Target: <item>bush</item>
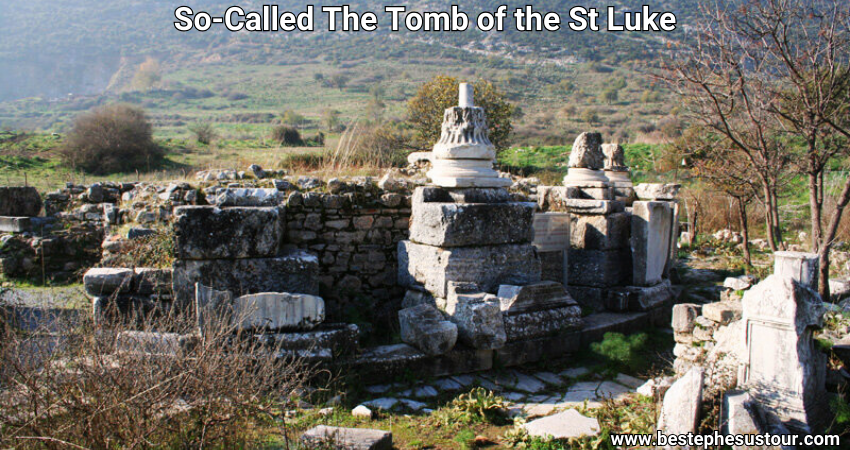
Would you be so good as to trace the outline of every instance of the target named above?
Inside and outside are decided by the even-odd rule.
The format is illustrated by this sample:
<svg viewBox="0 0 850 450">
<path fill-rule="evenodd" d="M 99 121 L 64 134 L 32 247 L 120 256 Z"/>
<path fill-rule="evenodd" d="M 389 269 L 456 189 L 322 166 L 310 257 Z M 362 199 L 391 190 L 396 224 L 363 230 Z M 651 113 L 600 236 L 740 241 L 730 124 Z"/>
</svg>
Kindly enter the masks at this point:
<svg viewBox="0 0 850 450">
<path fill-rule="evenodd" d="M 113 448 L 257 448 L 267 441 L 269 432 L 287 435 L 282 416 L 285 410 L 293 408 L 294 395 L 312 372 L 297 360 L 278 358 L 280 347 L 238 334 L 231 326 L 207 327 L 204 336 L 182 340 L 178 349 L 160 348 L 157 355 L 142 344 L 135 348 L 124 343 L 122 352 L 115 351 L 121 333 L 129 330 L 128 326 L 111 323 L 92 324 L 91 319 L 83 319 L 83 324 L 50 323 L 76 332 L 57 339 L 45 339 L 44 334 L 7 333 L 0 357 L 0 368 L 4 390 L 0 392 L 0 447 L 21 449 L 68 448 L 108 449 Z M 140 329 L 173 331 L 187 337 L 195 328 L 194 318 L 164 314 L 156 318 L 141 318 Z"/>
<path fill-rule="evenodd" d="M 102 174 L 154 169 L 161 164 L 164 154 L 162 149 L 153 141 L 151 125 L 144 111 L 140 108 L 124 104 L 115 104 L 97 108 L 76 118 L 71 131 L 68 135 L 60 153 L 64 162 L 71 166 L 91 173 Z"/>
<path fill-rule="evenodd" d="M 287 125 L 278 125 L 273 128 L 272 133 L 272 139 L 281 145 L 286 146 L 299 146 L 304 144 L 299 131 L 295 128 Z"/>
<path fill-rule="evenodd" d="M 208 145 L 217 138 L 217 133 L 212 125 L 208 123 L 196 123 L 189 126 L 189 131 L 194 134 L 197 141 L 202 144 Z"/>
<path fill-rule="evenodd" d="M 605 334 L 602 341 L 591 344 L 591 350 L 608 361 L 616 369 L 628 368 L 633 370 L 639 367 L 644 362 L 641 353 L 649 337 L 644 333 L 642 333 L 626 336 L 620 333 L 614 333 L 610 332 Z"/>
</svg>

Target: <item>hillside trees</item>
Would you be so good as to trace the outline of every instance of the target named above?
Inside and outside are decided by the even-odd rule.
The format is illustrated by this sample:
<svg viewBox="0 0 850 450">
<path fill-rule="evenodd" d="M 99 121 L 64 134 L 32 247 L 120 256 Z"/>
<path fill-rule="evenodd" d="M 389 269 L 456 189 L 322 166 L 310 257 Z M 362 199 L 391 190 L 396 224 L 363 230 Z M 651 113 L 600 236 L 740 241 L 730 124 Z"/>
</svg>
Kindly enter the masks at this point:
<svg viewBox="0 0 850 450">
<path fill-rule="evenodd" d="M 458 105 L 458 97 L 459 79 L 448 76 L 436 76 L 421 87 L 407 105 L 408 119 L 417 132 L 418 145 L 423 148 L 434 144 L 440 137 L 444 110 Z M 513 129 L 512 122 L 515 112 L 515 107 L 508 102 L 504 94 L 488 81 L 479 81 L 474 84 L 474 103 L 485 110 L 489 131 L 489 137 L 498 150 L 506 149 L 509 144 L 509 139 Z"/>
<path fill-rule="evenodd" d="M 820 262 L 819 289 L 823 298 L 829 298 L 829 253 L 845 208 L 850 200 L 850 178 L 845 175 L 830 218 L 824 218 L 824 205 L 828 194 L 825 181 L 830 165 L 850 154 L 850 118 L 850 71 L 850 16 L 845 3 L 839 0 L 741 0 L 726 4 L 706 4 L 701 6 L 702 16 L 692 42 L 681 59 L 672 62 L 667 79 L 688 104 L 692 119 L 726 138 L 733 149 L 747 158 L 751 170 L 759 177 L 768 213 L 771 248 L 775 250 L 774 240 L 780 242 L 776 190 L 785 171 L 793 169 L 807 178 L 810 198 L 812 247 L 818 252 Z"/>
<path fill-rule="evenodd" d="M 152 58 L 148 58 L 146 61 L 140 64 L 133 78 L 132 85 L 135 90 L 145 91 L 156 87 L 162 79 L 161 67 L 158 61 Z"/>
</svg>

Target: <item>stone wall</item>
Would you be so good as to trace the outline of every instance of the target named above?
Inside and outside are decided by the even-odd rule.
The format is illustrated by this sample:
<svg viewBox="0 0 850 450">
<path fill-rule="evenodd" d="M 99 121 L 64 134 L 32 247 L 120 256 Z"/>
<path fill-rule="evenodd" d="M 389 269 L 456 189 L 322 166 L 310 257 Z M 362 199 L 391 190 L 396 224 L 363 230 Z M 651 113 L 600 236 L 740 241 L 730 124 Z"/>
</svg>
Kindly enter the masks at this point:
<svg viewBox="0 0 850 450">
<path fill-rule="evenodd" d="M 343 193 L 294 192 L 289 195 L 286 204 L 287 231 L 285 244 L 312 252 L 319 257 L 321 296 L 327 299 L 328 315 L 334 320 L 361 318 L 366 314 L 385 318 L 393 317 L 405 292 L 397 284 L 397 243 L 407 238 L 411 212 L 409 191 L 391 192 L 377 188 L 365 188 Z"/>
</svg>

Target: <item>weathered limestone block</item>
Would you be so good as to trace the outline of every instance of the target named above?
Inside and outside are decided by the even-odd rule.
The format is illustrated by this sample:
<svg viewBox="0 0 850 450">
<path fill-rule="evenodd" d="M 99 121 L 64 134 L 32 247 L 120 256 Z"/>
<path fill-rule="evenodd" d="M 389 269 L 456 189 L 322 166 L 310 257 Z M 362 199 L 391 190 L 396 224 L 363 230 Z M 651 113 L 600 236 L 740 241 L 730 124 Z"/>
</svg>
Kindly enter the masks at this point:
<svg viewBox="0 0 850 450">
<path fill-rule="evenodd" d="M 577 352 L 581 349 L 582 333 L 574 329 L 555 333 L 542 337 L 510 341 L 495 351 L 495 359 L 498 366 L 504 367 L 519 366 L 544 360 L 546 358 L 555 358 Z"/>
<path fill-rule="evenodd" d="M 428 355 L 436 355 L 445 354 L 453 348 L 458 338 L 458 327 L 453 322 L 447 321 L 439 310 L 432 306 L 424 304 L 400 310 L 398 314 L 402 341 L 415 347 Z"/>
<path fill-rule="evenodd" d="M 599 434 L 601 428 L 597 419 L 584 416 L 575 409 L 571 409 L 546 417 L 531 421 L 522 426 L 529 436 L 533 436 L 550 439 L 564 439 L 564 440 L 589 436 L 595 436 Z"/>
<path fill-rule="evenodd" d="M 761 432 L 758 426 L 757 412 L 753 403 L 748 393 L 744 392 L 733 391 L 723 395 L 723 402 L 721 410 L 721 416 L 722 432 L 726 435 L 737 435 L 760 434 Z M 736 450 L 745 448 L 743 447 L 732 447 Z"/>
<path fill-rule="evenodd" d="M 744 275 L 736 277 L 727 277 L 724 281 L 723 287 L 734 290 L 738 291 L 742 291 L 750 288 L 756 282 L 755 278 L 751 275 Z"/>
<path fill-rule="evenodd" d="M 799 283 L 814 290 L 818 290 L 818 276 L 819 262 L 817 254 L 811 253 L 780 251 L 774 253 L 774 274 L 784 277 L 794 279 Z"/>
<path fill-rule="evenodd" d="M 42 207 L 42 200 L 36 188 L 29 186 L 27 187 L 0 187 L 0 216 L 25 217 L 34 217 L 39 215 Z"/>
<path fill-rule="evenodd" d="M 676 200 L 681 185 L 675 184 L 644 183 L 633 187 L 638 198 L 643 201 L 669 201 Z"/>
<path fill-rule="evenodd" d="M 509 342 L 523 339 L 530 339 L 547 336 L 563 331 L 581 327 L 581 309 L 577 302 L 571 298 L 561 283 L 545 281 L 524 286 L 501 285 L 498 294 L 501 309 L 504 314 L 505 328 Z"/>
<path fill-rule="evenodd" d="M 309 330 L 314 328 L 325 320 L 325 305 L 323 299 L 317 296 L 305 294 L 277 293 L 257 293 L 238 297 L 233 300 L 233 309 L 232 318 L 237 329 L 278 330 Z"/>
<path fill-rule="evenodd" d="M 659 420 L 658 429 L 665 434 L 679 434 L 696 433 L 699 415 L 702 399 L 703 377 L 703 369 L 699 367 L 694 367 L 672 385 L 664 396 Z"/>
<path fill-rule="evenodd" d="M 826 398 L 825 383 L 826 357 L 815 345 L 812 330 L 823 325 L 824 306 L 817 293 L 788 276 L 775 274 L 770 276 L 746 292 L 742 300 L 747 340 L 747 364 L 746 383 L 752 396 L 764 410 L 777 416 L 791 428 L 808 433 L 826 425 L 824 415 L 829 409 L 823 402 Z"/>
<path fill-rule="evenodd" d="M 172 284 L 172 269 L 136 268 L 134 271 L 133 286 L 136 293 L 143 295 L 148 295 L 156 293 L 165 293 L 171 290 Z"/>
<path fill-rule="evenodd" d="M 226 290 L 238 295 L 265 292 L 280 292 L 301 293 L 314 295 L 318 294 L 319 285 L 318 281 L 319 265 L 317 257 L 301 250 L 295 250 L 277 257 L 228 260 L 179 260 L 174 264 L 173 285 L 175 300 L 179 303 L 188 304 L 193 300 L 195 283 L 200 283 L 218 290 Z"/>
<path fill-rule="evenodd" d="M 4 232 L 19 233 L 28 231 L 31 229 L 32 225 L 31 221 L 29 217 L 20 217 L 0 216 L 0 232 Z"/>
<path fill-rule="evenodd" d="M 695 326 L 695 322 L 701 311 L 701 305 L 684 303 L 682 304 L 678 304 L 673 307 L 672 320 L 672 327 L 675 333 L 691 333 Z"/>
<path fill-rule="evenodd" d="M 411 242 L 443 247 L 450 247 L 510 244 L 521 244 L 531 242 L 533 233 L 532 222 L 535 207 L 534 203 L 509 202 L 511 203 L 479 204 L 434 203 L 413 203 L 410 233 Z"/>
<path fill-rule="evenodd" d="M 117 335 L 115 343 L 117 352 L 121 353 L 155 355 L 162 355 L 175 356 L 182 355 L 191 350 L 193 346 L 197 344 L 198 340 L 197 335 L 186 335 L 174 333 L 145 332 L 139 331 L 122 331 Z"/>
<path fill-rule="evenodd" d="M 629 217 L 625 212 L 605 215 L 573 215 L 571 226 L 571 246 L 576 249 L 597 250 L 613 250 L 627 248 L 629 244 Z"/>
<path fill-rule="evenodd" d="M 477 188 L 449 189 L 437 186 L 425 186 L 415 188 L 412 198 L 412 204 L 431 203 L 457 203 L 461 204 L 476 203 L 484 203 L 488 204 L 499 203 L 505 203 L 510 201 L 510 194 L 505 188 Z"/>
<path fill-rule="evenodd" d="M 673 225 L 673 210 L 668 202 L 651 202 L 639 201 L 633 203 L 633 213 L 631 219 L 631 240 L 633 284 L 637 286 L 650 286 L 660 283 L 671 254 L 671 249 Z"/>
<path fill-rule="evenodd" d="M 345 428 L 320 425 L 303 433 L 301 440 L 306 449 L 316 449 L 365 450 L 389 450 L 393 449 L 392 433 L 388 431 L 358 428 Z"/>
<path fill-rule="evenodd" d="M 231 325 L 232 314 L 233 296 L 230 291 L 213 289 L 200 283 L 195 283 L 195 303 L 196 319 L 199 329 L 203 335 L 212 334 L 216 334 L 222 330 L 228 330 Z"/>
<path fill-rule="evenodd" d="M 92 296 L 108 297 L 117 293 L 126 293 L 130 291 L 132 287 L 134 273 L 132 269 L 116 268 L 92 268 L 86 272 L 83 278 L 84 287 L 87 293 Z"/>
<path fill-rule="evenodd" d="M 711 320 L 722 325 L 726 325 L 734 321 L 740 320 L 742 315 L 742 308 L 741 303 L 732 301 L 728 301 L 724 302 L 718 302 L 707 304 L 702 307 L 702 315 Z"/>
<path fill-rule="evenodd" d="M 494 291 L 499 284 L 525 284 L 539 281 L 541 276 L 541 265 L 533 246 L 529 244 L 514 244 L 480 247 L 460 247 L 443 249 L 438 247 L 418 244 L 408 241 L 400 241 L 398 249 L 399 284 L 403 286 L 422 285 L 437 298 L 448 298 L 448 281 L 470 282 L 477 283 L 482 291 Z"/>
<path fill-rule="evenodd" d="M 256 208 L 235 207 L 222 209 L 210 206 L 185 206 L 176 208 L 175 215 L 176 254 L 179 259 L 194 260 L 251 258 L 276 256 L 285 231 L 285 217 L 284 210 L 278 207 Z"/>
<path fill-rule="evenodd" d="M 497 349 L 503 347 L 507 340 L 503 318 L 499 303 L 494 297 L 482 295 L 471 295 L 457 294 L 452 297 L 457 302 L 451 306 L 449 316 L 451 321 L 457 325 L 459 339 L 467 345 L 477 349 L 488 350 Z"/>
<path fill-rule="evenodd" d="M 629 253 L 627 249 L 607 251 L 599 250 L 592 250 L 572 249 L 569 254 L 569 279 L 571 285 L 597 287 L 604 287 L 621 286 L 627 284 L 630 269 Z"/>
<path fill-rule="evenodd" d="M 654 286 L 645 287 L 637 286 L 629 286 L 612 289 L 607 292 L 607 297 L 605 304 L 607 309 L 613 311 L 647 311 L 663 307 L 672 303 L 675 298 L 675 294 L 673 291 L 669 280 L 665 280 Z"/>
<path fill-rule="evenodd" d="M 277 189 L 232 188 L 223 188 L 217 190 L 214 196 L 210 199 L 212 203 L 219 207 L 273 207 L 281 205 L 285 200 L 285 194 Z"/>
<path fill-rule="evenodd" d="M 255 336 L 259 341 L 265 343 L 270 350 L 294 354 L 298 352 L 313 352 L 317 354 L 323 354 L 330 355 L 331 359 L 344 359 L 352 356 L 357 353 L 359 342 L 359 328 L 353 324 L 330 324 L 324 323 L 309 331 L 293 331 L 273 334 L 265 333 Z"/>
</svg>

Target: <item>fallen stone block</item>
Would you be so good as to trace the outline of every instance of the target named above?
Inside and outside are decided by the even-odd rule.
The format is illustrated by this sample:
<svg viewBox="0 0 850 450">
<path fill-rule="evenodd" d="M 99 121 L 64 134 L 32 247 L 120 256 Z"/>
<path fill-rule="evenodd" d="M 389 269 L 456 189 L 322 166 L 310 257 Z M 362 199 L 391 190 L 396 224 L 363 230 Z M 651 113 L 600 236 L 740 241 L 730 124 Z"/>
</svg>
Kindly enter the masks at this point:
<svg viewBox="0 0 850 450">
<path fill-rule="evenodd" d="M 728 392 L 723 395 L 723 403 L 721 409 L 721 418 L 720 416 L 721 430 L 724 435 L 736 435 L 761 434 L 758 424 L 757 413 L 748 392 L 733 392 Z M 744 447 L 732 447 L 736 450 L 746 448 Z"/>
<path fill-rule="evenodd" d="M 42 207 L 42 200 L 36 188 L 29 186 L 20 186 L 16 187 L 0 187 L 0 216 L 25 217 L 34 217 L 39 215 Z"/>
<path fill-rule="evenodd" d="M 193 335 L 186 335 L 174 333 L 143 332 L 141 331 L 123 331 L 118 334 L 116 338 L 116 351 L 122 353 L 152 355 L 156 355 L 179 356 L 190 350 L 198 341 L 198 337 Z"/>
<path fill-rule="evenodd" d="M 755 282 L 755 278 L 750 275 L 745 275 L 737 277 L 729 277 L 724 280 L 723 287 L 737 291 L 742 291 L 750 288 Z"/>
<path fill-rule="evenodd" d="M 703 305 L 702 310 L 702 314 L 704 317 L 722 325 L 726 325 L 734 321 L 740 320 L 742 316 L 742 306 L 740 302 L 730 302 L 717 302 Z"/>
<path fill-rule="evenodd" d="M 277 255 L 285 230 L 285 215 L 282 208 L 275 207 L 261 208 L 220 208 L 209 206 L 185 206 L 176 208 L 175 213 L 176 220 L 174 226 L 177 258 L 188 260 L 226 259 L 272 257 Z"/>
<path fill-rule="evenodd" d="M 301 250 L 295 250 L 273 258 L 262 258 L 227 260 L 179 260 L 175 262 L 173 274 L 173 288 L 176 302 L 189 305 L 194 299 L 194 288 L 196 282 L 218 290 L 229 291 L 236 296 L 264 292 L 284 292 L 317 295 L 319 290 L 318 276 L 319 270 L 317 257 Z"/>
<path fill-rule="evenodd" d="M 449 281 L 470 282 L 477 283 L 482 291 L 495 291 L 500 284 L 526 284 L 540 281 L 541 273 L 540 261 L 531 244 L 512 244 L 495 246 L 442 248 L 419 244 L 409 241 L 400 241 L 398 249 L 399 284 L 403 286 L 421 285 L 436 297 L 446 298 L 448 294 L 447 287 Z"/>
<path fill-rule="evenodd" d="M 305 294 L 279 293 L 257 293 L 238 297 L 233 300 L 232 320 L 235 328 L 245 330 L 310 330 L 325 320 L 325 305 L 323 299 L 317 296 Z"/>
<path fill-rule="evenodd" d="M 410 232 L 410 240 L 417 243 L 441 247 L 454 247 L 529 243 L 532 239 L 532 223 L 535 206 L 533 203 L 521 203 L 517 202 L 485 204 L 427 203 L 413 203 Z"/>
<path fill-rule="evenodd" d="M 703 377 L 703 370 L 699 367 L 694 367 L 672 385 L 664 396 L 659 421 L 658 430 L 668 435 L 693 433 L 697 431 L 698 422 L 702 399 Z"/>
<path fill-rule="evenodd" d="M 640 200 L 649 201 L 659 201 L 657 200 L 672 201 L 677 199 L 679 189 L 682 187 L 677 184 L 645 183 L 634 186 L 635 193 Z"/>
<path fill-rule="evenodd" d="M 506 343 L 507 339 L 503 317 L 498 301 L 461 300 L 455 307 L 454 313 L 450 315 L 450 320 L 456 324 L 460 340 L 474 348 L 488 350 L 501 348 Z"/>
<path fill-rule="evenodd" d="M 15 233 L 19 233 L 28 231 L 33 227 L 29 217 L 18 217 L 0 216 L 0 232 Z"/>
<path fill-rule="evenodd" d="M 540 311 L 542 310 L 577 305 L 561 283 L 549 281 L 543 281 L 520 286 L 512 285 L 500 285 L 497 295 L 500 302 L 500 308 L 504 313 L 515 314 Z"/>
<path fill-rule="evenodd" d="M 701 314 L 701 306 L 696 304 L 689 304 L 678 304 L 673 307 L 672 320 L 672 327 L 675 333 L 690 333 L 694 330 L 696 318 Z"/>
<path fill-rule="evenodd" d="M 370 429 L 332 427 L 330 426 L 320 425 L 305 432 L 301 438 L 302 443 L 308 448 L 351 450 L 393 450 L 392 432 Z"/>
<path fill-rule="evenodd" d="M 601 429 L 597 419 L 585 417 L 573 408 L 569 410 L 526 423 L 522 427 L 530 436 L 543 438 L 562 439 L 578 438 L 586 436 L 594 436 L 598 435 Z"/>
<path fill-rule="evenodd" d="M 118 268 L 92 268 L 85 273 L 83 279 L 84 286 L 87 293 L 92 296 L 108 297 L 117 293 L 125 293 L 130 292 L 133 282 L 134 272 L 132 269 Z"/>
<path fill-rule="evenodd" d="M 293 351 L 300 350 L 325 350 L 329 351 L 333 359 L 345 358 L 355 354 L 359 344 L 359 330 L 356 324 L 330 324 L 324 323 L 309 331 L 278 333 L 273 334 L 263 333 L 255 337 L 273 350 Z"/>
<path fill-rule="evenodd" d="M 445 320 L 441 312 L 432 306 L 423 304 L 421 305 L 400 310 L 398 314 L 402 341 L 415 347 L 429 355 L 437 355 L 446 353 L 454 347 L 458 337 L 458 327 L 452 322 Z"/>
</svg>

